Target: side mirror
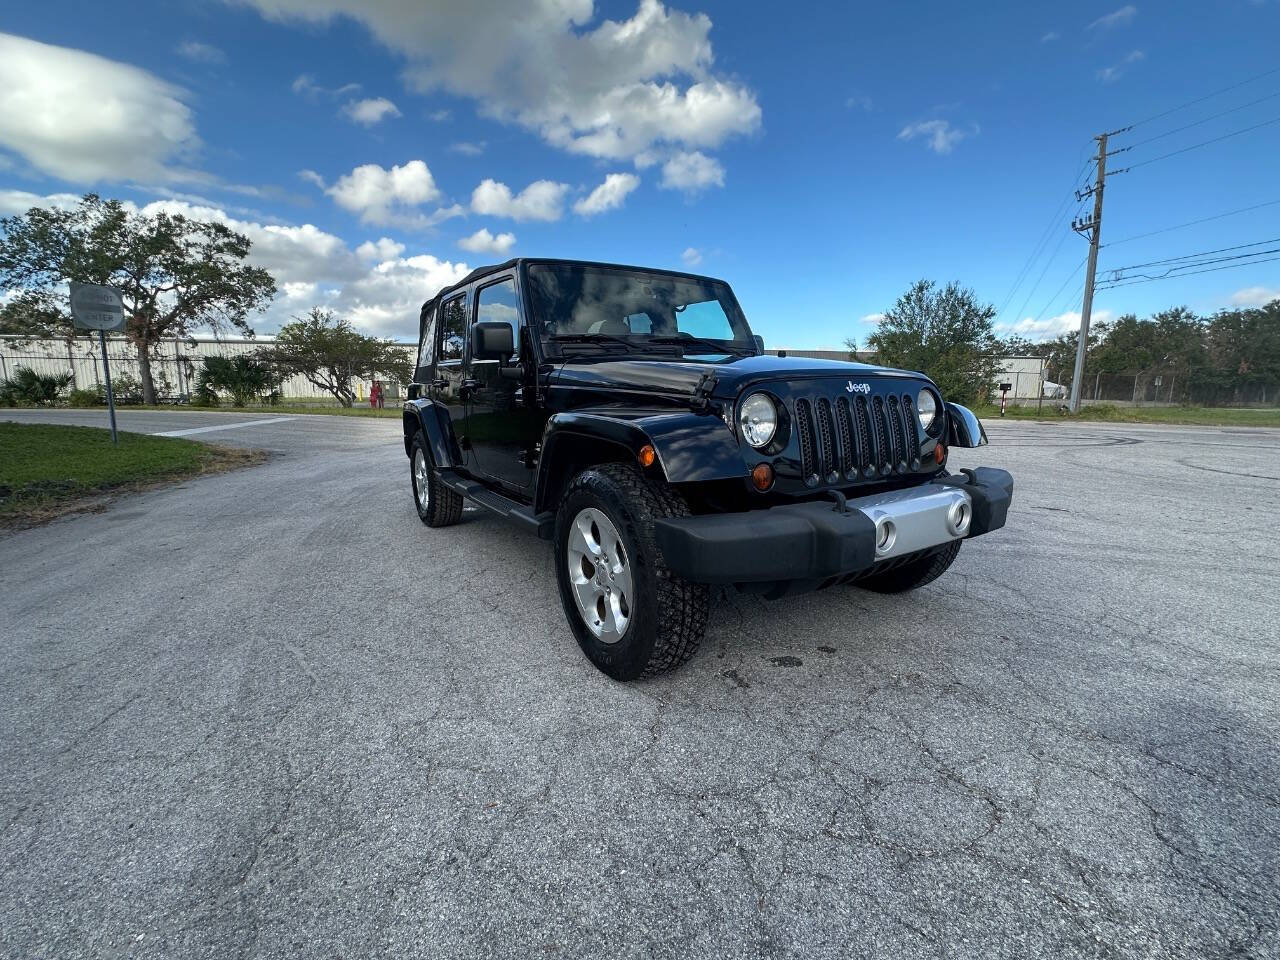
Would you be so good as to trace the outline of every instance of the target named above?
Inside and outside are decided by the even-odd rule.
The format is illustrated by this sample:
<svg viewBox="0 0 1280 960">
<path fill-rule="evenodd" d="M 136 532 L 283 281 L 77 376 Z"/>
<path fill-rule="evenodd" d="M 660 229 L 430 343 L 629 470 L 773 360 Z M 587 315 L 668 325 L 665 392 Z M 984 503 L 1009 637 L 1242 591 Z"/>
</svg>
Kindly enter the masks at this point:
<svg viewBox="0 0 1280 960">
<path fill-rule="evenodd" d="M 765 355 L 765 346 L 763 337 L 759 335 L 753 335 L 753 340 L 757 350 L 757 355 Z"/>
<path fill-rule="evenodd" d="M 473 324 L 471 331 L 471 355 L 473 360 L 494 360 L 505 361 L 515 353 L 514 338 L 514 330 L 511 324 L 501 321 L 480 321 Z"/>
<path fill-rule="evenodd" d="M 977 416 L 969 409 L 959 404 L 949 402 L 945 404 L 948 416 L 948 442 L 950 446 L 973 448 L 988 444 L 988 439 L 985 430 Z"/>
</svg>

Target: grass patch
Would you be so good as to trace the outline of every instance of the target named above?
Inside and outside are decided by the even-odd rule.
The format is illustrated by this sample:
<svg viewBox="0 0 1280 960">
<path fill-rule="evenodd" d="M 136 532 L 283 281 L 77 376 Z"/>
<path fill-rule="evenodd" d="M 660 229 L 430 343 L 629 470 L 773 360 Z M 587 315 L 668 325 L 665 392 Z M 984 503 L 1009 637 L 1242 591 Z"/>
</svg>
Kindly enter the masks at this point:
<svg viewBox="0 0 1280 960">
<path fill-rule="evenodd" d="M 1164 407 L 1123 407 L 1112 404 L 1095 404 L 1083 406 L 1078 414 L 1066 414 L 1058 412 L 1056 404 L 1046 401 L 1039 412 L 1034 406 L 1007 406 L 1005 419 L 1060 421 L 1137 423 L 1230 426 L 1280 427 L 1280 409 L 1222 408 L 1186 406 Z M 999 406 L 984 406 L 974 410 L 984 420 L 1000 418 Z"/>
<path fill-rule="evenodd" d="M 266 457 L 262 452 L 216 446 L 186 439 L 160 437 L 120 432 L 118 446 L 113 446 L 109 430 L 103 428 L 0 422 L 0 526 L 25 526 L 100 505 L 106 496 L 124 491 L 142 489 L 162 483 L 260 462 Z"/>
</svg>

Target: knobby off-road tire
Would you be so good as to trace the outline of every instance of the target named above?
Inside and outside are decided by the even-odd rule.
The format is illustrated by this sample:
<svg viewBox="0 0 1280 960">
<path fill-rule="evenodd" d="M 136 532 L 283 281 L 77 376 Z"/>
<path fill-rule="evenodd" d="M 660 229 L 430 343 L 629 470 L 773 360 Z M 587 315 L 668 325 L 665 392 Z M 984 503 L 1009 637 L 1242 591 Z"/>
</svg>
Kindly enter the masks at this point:
<svg viewBox="0 0 1280 960">
<path fill-rule="evenodd" d="M 959 553 L 962 541 L 954 540 L 933 552 L 887 572 L 858 580 L 856 586 L 882 593 L 900 593 L 923 586 L 940 577 L 951 565 Z"/>
<path fill-rule="evenodd" d="M 654 537 L 653 521 L 663 518 L 688 515 L 687 504 L 666 482 L 648 480 L 631 464 L 603 464 L 578 473 L 564 492 L 557 512 L 554 542 L 556 573 L 565 615 L 581 648 L 597 668 L 616 680 L 624 681 L 655 675 L 675 668 L 693 657 L 704 635 L 709 605 L 709 587 L 684 581 L 668 569 Z M 602 544 L 609 561 L 604 563 L 603 581 L 615 587 L 623 583 L 632 592 L 623 617 L 606 614 L 602 619 L 580 611 L 575 587 L 588 593 L 599 559 L 591 551 Z M 574 539 L 576 570 L 570 571 L 570 538 Z M 587 624 L 586 617 L 606 622 L 595 630 Z M 625 626 L 617 633 L 609 634 L 625 618 Z M 603 628 L 606 637 L 596 635 Z M 613 549 L 620 540 L 621 550 Z"/>
<path fill-rule="evenodd" d="M 420 520 L 429 527 L 442 527 L 456 523 L 461 519 L 463 508 L 463 497 L 443 485 L 435 473 L 431 452 L 423 435 L 420 431 L 412 442 L 410 450 L 410 473 L 415 505 Z"/>
</svg>

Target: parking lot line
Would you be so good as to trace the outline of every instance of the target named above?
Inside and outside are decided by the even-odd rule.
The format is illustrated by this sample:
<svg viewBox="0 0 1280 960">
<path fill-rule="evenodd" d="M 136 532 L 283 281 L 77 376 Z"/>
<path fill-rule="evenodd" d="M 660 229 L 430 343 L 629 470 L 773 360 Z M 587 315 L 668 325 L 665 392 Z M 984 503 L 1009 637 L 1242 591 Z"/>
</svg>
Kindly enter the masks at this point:
<svg viewBox="0 0 1280 960">
<path fill-rule="evenodd" d="M 180 437 L 216 431 L 285 422 L 295 419 L 294 417 L 280 417 L 267 419 L 195 428 L 167 431 L 156 433 L 155 436 L 170 437 Z"/>
</svg>

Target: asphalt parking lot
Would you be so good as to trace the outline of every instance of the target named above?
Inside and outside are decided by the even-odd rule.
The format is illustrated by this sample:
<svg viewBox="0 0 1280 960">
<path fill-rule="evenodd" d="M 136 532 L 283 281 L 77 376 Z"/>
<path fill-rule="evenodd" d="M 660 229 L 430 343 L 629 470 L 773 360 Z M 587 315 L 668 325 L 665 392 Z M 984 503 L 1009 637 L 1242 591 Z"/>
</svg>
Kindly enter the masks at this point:
<svg viewBox="0 0 1280 960">
<path fill-rule="evenodd" d="M 662 679 L 620 686 L 592 669 L 565 628 L 546 545 L 479 511 L 443 531 L 421 527 L 413 510 L 397 420 L 122 412 L 121 428 L 160 432 L 236 424 L 195 438 L 272 449 L 266 465 L 135 496 L 106 510 L 0 538 L 0 875 L 0 953 L 7 957 L 326 957 L 398 954 L 428 957 L 1258 957 L 1280 955 L 1280 431 L 1085 424 L 988 423 L 992 446 L 953 458 L 1011 469 L 1018 485 L 1007 529 L 967 545 L 949 575 L 915 594 L 889 598 L 848 588 L 770 603 L 733 596 L 716 605 L 706 645 L 687 667 Z M 101 413 L 13 414 L 99 424 Z"/>
</svg>

